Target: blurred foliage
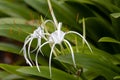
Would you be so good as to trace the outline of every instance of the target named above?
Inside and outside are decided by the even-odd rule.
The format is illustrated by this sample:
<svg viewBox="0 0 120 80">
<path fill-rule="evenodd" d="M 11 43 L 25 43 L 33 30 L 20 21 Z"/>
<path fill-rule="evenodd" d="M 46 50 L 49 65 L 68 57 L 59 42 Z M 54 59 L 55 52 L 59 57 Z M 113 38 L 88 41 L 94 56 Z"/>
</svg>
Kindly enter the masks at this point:
<svg viewBox="0 0 120 80">
<path fill-rule="evenodd" d="M 52 62 L 52 72 L 53 76 L 52 76 L 51 80 L 62 80 L 60 79 L 67 80 L 119 80 L 120 76 L 120 33 L 119 35 L 120 27 L 120 0 L 51 0 L 53 8 L 54 11 L 58 21 L 62 21 L 64 25 L 63 30 L 67 31 L 69 30 L 73 30 L 78 32 L 82 34 L 82 19 L 85 18 L 86 32 L 87 39 L 88 40 L 92 48 L 93 52 L 92 55 L 89 50 L 86 46 L 82 47 L 82 40 L 77 37 L 79 36 L 68 35 L 67 38 L 73 45 L 72 46 L 74 50 L 75 54 L 75 58 L 77 66 L 78 66 L 77 69 L 73 67 L 72 62 L 71 56 L 68 50 L 66 49 L 61 50 L 66 54 L 64 55 L 60 55 L 56 57 L 53 57 Z M 23 58 L 23 54 L 19 53 L 22 47 L 24 40 L 27 35 L 31 33 L 40 25 L 41 21 L 40 22 L 40 18 L 42 15 L 44 19 L 52 19 L 51 15 L 50 14 L 47 2 L 47 0 L 0 0 L 0 63 L 0 69 L 1 67 L 0 74 L 0 80 L 46 80 L 50 79 L 49 75 L 48 62 L 50 49 L 47 45 L 41 49 L 45 51 L 45 56 L 39 55 L 39 61 L 41 72 L 38 72 L 36 67 L 31 67 L 27 66 L 24 59 Z M 34 48 L 36 44 L 36 40 L 32 43 L 32 47 Z M 33 53 L 32 56 L 33 61 L 35 56 Z M 49 30 L 53 30 L 50 27 Z M 8 62 L 10 60 L 13 62 Z M 51 26 L 50 24 L 47 25 Z M 75 39 L 75 41 L 72 40 Z M 8 63 L 10 64 L 5 64 Z"/>
</svg>

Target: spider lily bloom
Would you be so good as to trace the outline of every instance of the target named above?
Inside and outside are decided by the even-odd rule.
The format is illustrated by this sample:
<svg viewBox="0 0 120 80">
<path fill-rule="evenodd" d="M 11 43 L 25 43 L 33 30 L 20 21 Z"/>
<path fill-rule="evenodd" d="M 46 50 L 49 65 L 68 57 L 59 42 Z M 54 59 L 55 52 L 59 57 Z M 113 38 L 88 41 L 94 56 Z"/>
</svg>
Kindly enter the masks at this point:
<svg viewBox="0 0 120 80">
<path fill-rule="evenodd" d="M 34 29 L 34 32 L 26 37 L 26 38 L 24 42 L 23 48 L 20 50 L 23 51 L 24 57 L 26 61 L 26 63 L 28 63 L 32 68 L 33 63 L 31 57 L 30 58 L 30 53 L 31 51 L 30 50 L 31 44 L 33 40 L 33 39 L 37 39 L 38 42 L 36 47 L 32 52 L 36 50 L 38 47 L 39 46 L 41 45 L 41 38 L 42 38 L 46 39 L 44 35 L 44 29 L 42 27 L 38 27 L 35 31 Z M 28 48 L 27 46 L 28 43 Z M 28 57 L 27 58 L 27 56 L 28 56 Z"/>
<path fill-rule="evenodd" d="M 70 49 L 70 51 L 71 53 L 74 66 L 75 67 L 76 67 L 75 58 L 74 57 L 74 53 L 71 45 L 69 41 L 65 39 L 65 36 L 68 34 L 75 34 L 81 37 L 87 45 L 91 51 L 92 51 L 88 43 L 84 37 L 80 34 L 74 31 L 70 31 L 66 32 L 61 31 L 62 24 L 63 23 L 59 22 L 57 28 L 57 30 L 50 34 L 48 40 L 49 41 L 47 41 L 40 46 L 40 51 L 41 49 L 44 45 L 45 45 L 49 43 L 50 44 L 52 44 L 51 49 L 50 55 L 49 58 L 49 66 L 50 74 L 50 78 L 52 76 L 51 73 L 51 64 L 52 54 L 54 50 L 56 44 L 57 44 L 61 45 L 63 41 L 64 42 L 67 43 L 67 44 Z"/>
<path fill-rule="evenodd" d="M 49 35 L 49 33 L 47 33 L 47 30 L 45 34 L 45 28 L 47 23 L 50 22 L 54 24 L 52 20 L 48 20 L 44 21 L 37 29 L 35 29 L 33 33 L 27 36 L 24 42 L 23 48 L 21 49 L 21 53 L 23 50 L 25 61 L 26 59 L 26 63 L 27 63 L 32 67 L 34 63 L 33 62 L 31 58 L 30 53 L 32 53 L 37 50 L 36 56 L 35 59 L 35 63 L 39 72 L 40 72 L 40 71 L 37 58 L 38 58 L 39 48 L 41 45 L 41 39 L 43 39 L 47 41 L 46 35 Z M 35 49 L 31 51 L 30 49 L 32 41 L 34 40 L 32 39 L 37 39 L 37 45 Z M 27 46 L 28 43 L 28 48 Z M 42 55 L 44 55 L 43 53 Z"/>
<path fill-rule="evenodd" d="M 41 50 L 41 43 L 38 47 L 35 59 L 36 66 L 39 72 L 40 72 L 40 69 L 38 63 L 38 54 L 40 51 L 43 55 L 43 52 Z M 46 20 L 43 25 L 44 29 L 46 27 L 45 24 L 49 22 L 53 24 L 55 29 L 56 29 L 54 22 L 51 20 Z M 44 39 L 47 41 L 48 40 L 45 36 L 49 36 L 50 35 L 46 29 L 46 33 L 44 33 Z M 45 43 L 46 43 L 46 42 L 45 41 Z M 43 44 L 44 44 L 44 43 L 43 42 Z"/>
<path fill-rule="evenodd" d="M 49 22 L 53 22 L 51 20 L 47 20 L 45 21 L 36 29 L 35 29 L 33 33 L 27 36 L 24 42 L 23 48 L 21 49 L 21 53 L 23 50 L 24 56 L 24 57 L 27 63 L 32 67 L 33 63 L 34 64 L 31 58 L 30 53 L 32 53 L 38 49 L 38 48 L 41 44 L 41 40 L 42 38 L 46 40 L 48 39 L 44 36 L 49 33 L 45 33 L 44 30 L 45 24 Z M 38 43 L 37 41 L 37 45 L 35 49 L 31 51 L 30 49 L 32 41 L 34 40 L 32 39 L 37 39 Z M 28 43 L 28 48 L 27 46 Z M 28 56 L 28 57 L 27 58 L 27 56 Z"/>
</svg>

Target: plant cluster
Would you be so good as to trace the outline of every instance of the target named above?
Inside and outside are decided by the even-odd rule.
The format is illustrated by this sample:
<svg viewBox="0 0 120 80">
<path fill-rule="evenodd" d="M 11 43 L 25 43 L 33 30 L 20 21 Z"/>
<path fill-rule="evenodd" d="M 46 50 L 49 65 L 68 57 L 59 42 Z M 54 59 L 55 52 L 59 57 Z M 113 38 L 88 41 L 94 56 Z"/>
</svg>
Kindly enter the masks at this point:
<svg viewBox="0 0 120 80">
<path fill-rule="evenodd" d="M 0 3 L 0 61 L 0 80 L 14 80 L 18 79 L 23 80 L 49 80 L 47 79 L 56 80 L 113 80 L 119 80 L 120 78 L 120 38 L 119 32 L 120 28 L 120 1 L 118 0 L 1 0 Z M 28 66 L 25 62 L 26 61 L 30 66 Z M 42 15 L 42 18 L 38 17 Z M 51 1 L 51 5 L 50 2 L 48 2 Z"/>
</svg>

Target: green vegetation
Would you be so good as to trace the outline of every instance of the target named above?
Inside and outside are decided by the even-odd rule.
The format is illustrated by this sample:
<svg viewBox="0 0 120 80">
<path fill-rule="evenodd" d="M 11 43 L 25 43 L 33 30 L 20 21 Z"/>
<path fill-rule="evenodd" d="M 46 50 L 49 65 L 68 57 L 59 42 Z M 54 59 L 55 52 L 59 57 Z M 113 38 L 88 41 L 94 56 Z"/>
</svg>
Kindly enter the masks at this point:
<svg viewBox="0 0 120 80">
<path fill-rule="evenodd" d="M 90 49 L 89 48 L 79 36 L 71 34 L 68 35 L 64 37 L 69 41 L 73 48 L 76 65 L 77 66 L 75 69 L 73 62 L 71 54 L 69 49 L 69 45 L 68 45 L 63 42 L 63 46 L 56 45 L 56 47 L 54 51 L 52 51 L 59 55 L 56 55 L 58 56 L 53 55 L 52 60 L 52 70 L 51 68 L 52 73 L 52 77 L 50 77 L 49 64 L 49 56 L 51 48 L 50 48 L 49 44 L 45 45 L 41 49 L 44 54 L 44 56 L 41 54 L 38 55 L 38 62 L 40 66 L 40 73 L 37 69 L 36 64 L 32 67 L 26 64 L 23 54 L 24 53 L 20 53 L 20 51 L 23 47 L 25 38 L 34 31 L 37 27 L 41 25 L 42 22 L 49 19 L 52 20 L 52 18 L 48 5 L 47 0 L 0 0 L 0 59 L 0 80 L 47 80 L 51 79 L 52 80 L 85 80 L 119 80 L 120 78 L 120 33 L 119 35 L 120 27 L 120 1 L 118 0 L 50 0 L 52 4 L 53 10 L 55 14 L 57 21 L 63 23 L 62 30 L 66 32 L 71 31 L 75 31 L 83 35 L 89 43 L 90 46 L 93 52 L 91 53 Z M 46 24 L 48 32 L 53 32 L 54 29 L 53 24 L 49 23 Z M 35 49 L 37 42 L 36 38 L 32 43 L 31 45 L 31 49 Z M 31 57 L 35 64 L 35 60 L 36 52 L 32 53 L 31 52 Z M 4 61 L 6 58 L 11 60 L 10 64 L 8 60 L 8 62 Z M 41 42 L 45 42 L 44 38 Z"/>
</svg>

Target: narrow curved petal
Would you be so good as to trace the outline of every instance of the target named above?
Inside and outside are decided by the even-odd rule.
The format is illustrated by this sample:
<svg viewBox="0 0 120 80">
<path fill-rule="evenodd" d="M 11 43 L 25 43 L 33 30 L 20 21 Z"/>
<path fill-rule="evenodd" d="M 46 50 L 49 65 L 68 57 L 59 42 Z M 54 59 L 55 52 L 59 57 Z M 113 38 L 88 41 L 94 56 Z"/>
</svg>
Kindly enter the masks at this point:
<svg viewBox="0 0 120 80">
<path fill-rule="evenodd" d="M 44 57 L 44 55 L 42 51 L 41 48 L 48 43 L 50 42 L 48 41 L 44 43 L 40 46 L 39 47 L 37 51 L 37 55 L 39 52 L 39 50 Z"/>
<path fill-rule="evenodd" d="M 27 63 L 32 67 L 32 64 L 27 57 L 26 46 L 26 45 L 30 42 L 31 38 L 28 38 L 31 36 L 27 36 L 24 43 L 23 47 L 20 52 L 20 54 L 23 50 L 24 57 Z"/>
<path fill-rule="evenodd" d="M 53 21 L 51 20 L 45 20 L 44 23 L 44 25 L 49 22 L 50 22 L 55 25 Z"/>
<path fill-rule="evenodd" d="M 28 35 L 25 39 L 25 41 L 24 42 L 31 38 L 31 35 Z"/>
<path fill-rule="evenodd" d="M 30 47 L 33 40 L 33 39 L 32 37 L 28 45 L 28 56 L 32 64 L 34 64 L 31 58 L 30 53 Z"/>
<path fill-rule="evenodd" d="M 40 69 L 38 63 L 38 51 L 36 54 L 35 60 L 36 66 L 39 72 L 40 72 Z"/>
<path fill-rule="evenodd" d="M 32 39 L 27 37 L 24 42 L 23 48 L 21 49 L 19 53 L 23 53 L 22 52 L 24 48 L 29 42 L 29 41 Z"/>
<path fill-rule="evenodd" d="M 70 49 L 73 61 L 73 63 L 76 69 L 75 57 L 74 59 L 74 53 L 71 45 L 68 41 L 64 39 L 64 40 L 68 45 Z"/>
<path fill-rule="evenodd" d="M 50 22 L 54 25 L 55 31 L 57 27 L 56 27 L 55 23 L 51 20 L 46 20 L 41 24 L 41 28 L 42 26 L 43 28 L 47 26 L 44 26 L 49 22 Z"/>
<path fill-rule="evenodd" d="M 52 77 L 51 67 L 51 63 L 53 50 L 55 46 L 55 44 L 52 45 L 54 46 L 52 46 L 49 58 L 49 65 L 50 77 Z"/>
<path fill-rule="evenodd" d="M 32 65 L 28 58 L 27 57 L 26 48 L 23 49 L 23 50 L 25 61 L 26 59 L 26 63 L 28 63 L 32 68 Z"/>
<path fill-rule="evenodd" d="M 35 52 L 41 44 L 41 39 L 42 38 L 38 39 L 38 41 L 37 45 L 35 49 L 31 51 L 31 53 Z"/>
<path fill-rule="evenodd" d="M 38 63 L 38 57 L 39 49 L 40 51 L 42 54 L 43 55 L 44 55 L 41 50 L 41 49 L 44 45 L 48 43 L 49 42 L 46 42 L 42 44 L 38 49 L 36 54 L 35 61 L 38 71 L 40 72 L 40 69 Z"/>
<path fill-rule="evenodd" d="M 93 52 L 89 44 L 83 36 L 77 32 L 73 31 L 70 31 L 65 34 L 67 34 L 71 33 L 76 34 L 82 38 L 85 42 L 92 53 L 93 53 Z"/>
</svg>

